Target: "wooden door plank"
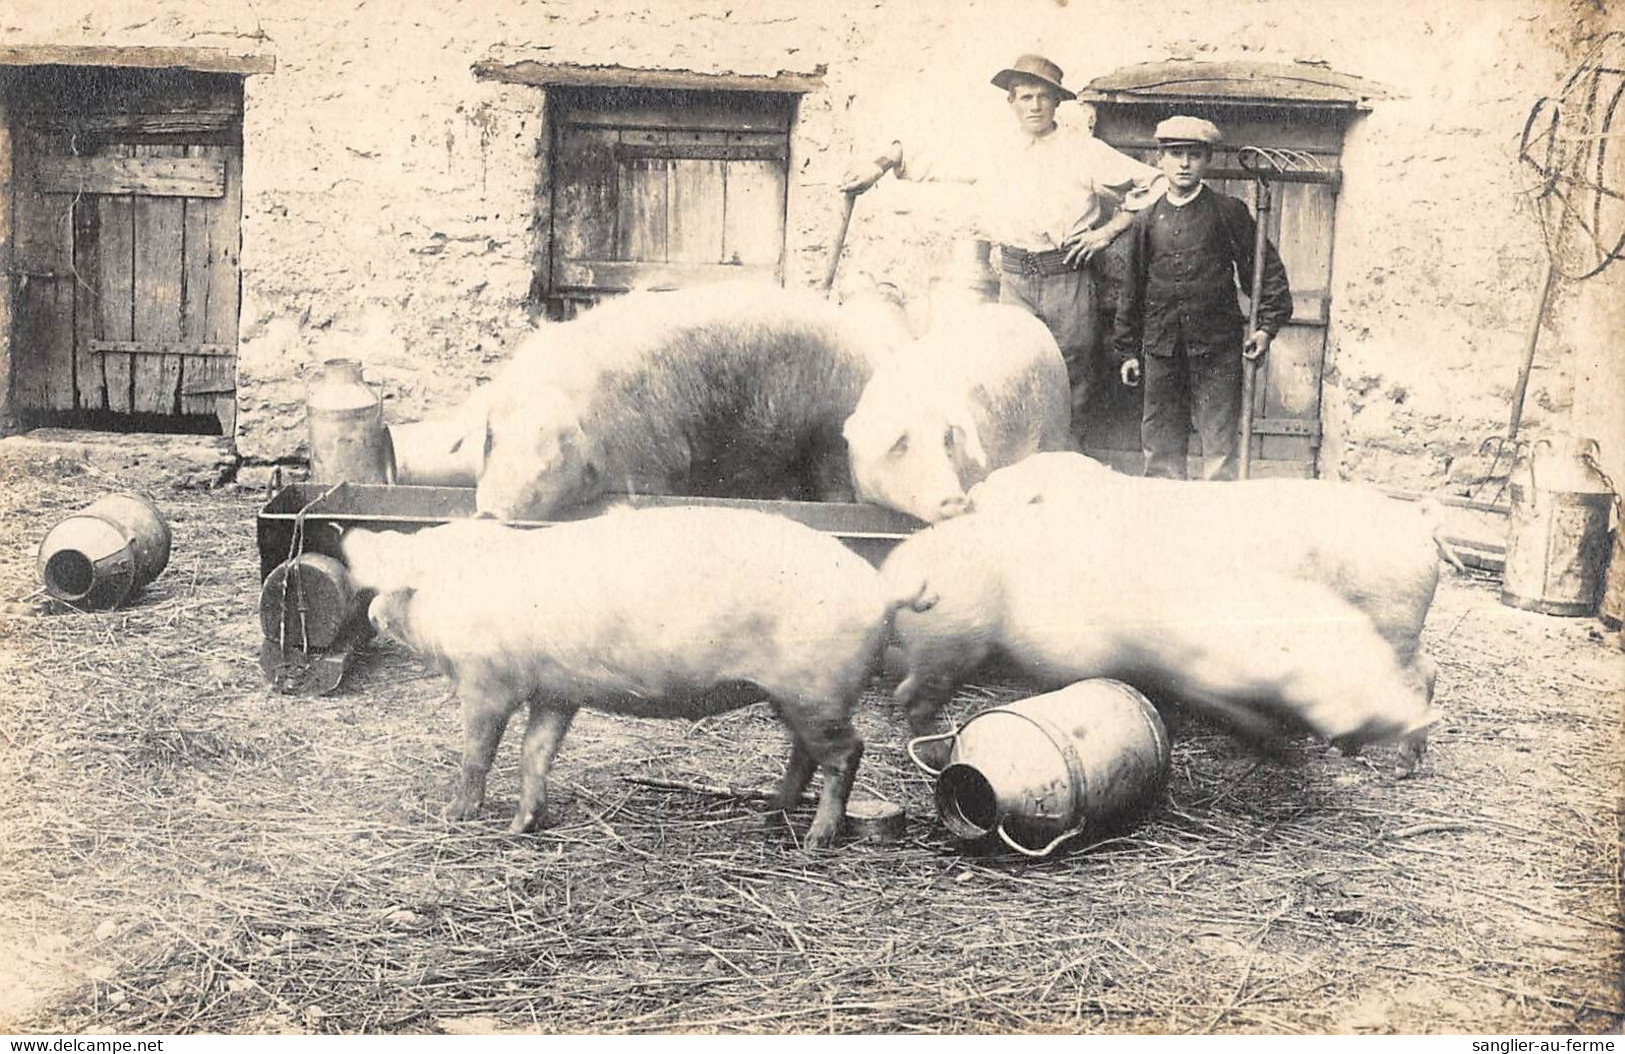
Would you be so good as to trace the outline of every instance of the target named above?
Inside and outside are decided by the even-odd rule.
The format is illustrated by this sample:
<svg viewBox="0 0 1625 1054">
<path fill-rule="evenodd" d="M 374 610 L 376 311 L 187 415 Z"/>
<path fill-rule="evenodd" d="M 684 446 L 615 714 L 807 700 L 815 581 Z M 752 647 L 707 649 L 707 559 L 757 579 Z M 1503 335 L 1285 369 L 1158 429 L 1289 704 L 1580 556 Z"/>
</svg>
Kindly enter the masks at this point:
<svg viewBox="0 0 1625 1054">
<path fill-rule="evenodd" d="M 101 310 L 97 285 L 100 268 L 99 208 L 95 197 L 86 197 L 73 201 L 73 254 L 75 274 L 72 291 L 73 335 L 75 350 L 75 379 L 77 408 L 98 411 L 106 408 L 105 382 L 101 358 L 93 350 Z"/>
<path fill-rule="evenodd" d="M 15 345 L 13 390 L 19 410 L 72 410 L 75 405 L 74 386 L 72 213 L 70 200 L 44 195 L 30 184 L 19 181 L 15 201 L 14 270 L 18 272 L 18 325 Z M 18 135 L 18 150 L 27 172 L 27 163 L 52 147 L 49 138 L 33 133 Z"/>
<path fill-rule="evenodd" d="M 97 199 L 99 272 L 96 282 L 98 307 L 97 332 L 99 339 L 127 341 L 133 339 L 134 289 L 134 210 L 131 196 L 102 196 Z M 129 413 L 133 407 L 133 372 L 131 355 L 108 354 L 100 356 L 107 408 L 115 413 Z M 108 152 L 129 153 L 131 146 L 117 144 L 107 147 Z"/>
<path fill-rule="evenodd" d="M 725 161 L 714 157 L 704 159 L 685 157 L 683 152 L 728 149 L 730 136 L 726 133 L 715 131 L 681 131 L 670 133 L 669 146 L 676 156 L 671 168 L 670 197 L 667 220 L 668 260 L 673 263 L 719 263 L 723 260 L 724 216 L 723 188 Z"/>
<path fill-rule="evenodd" d="M 234 209 L 241 182 L 232 178 L 240 165 L 235 147 L 196 146 L 187 148 L 190 155 L 220 160 L 227 179 L 225 194 L 218 198 L 188 198 L 184 208 L 185 240 L 184 290 L 181 331 L 183 339 L 224 353 L 191 355 L 182 358 L 180 408 L 183 414 L 215 414 L 220 420 L 223 434 L 230 435 L 235 422 L 235 349 L 237 317 L 237 214 Z"/>
<path fill-rule="evenodd" d="M 668 257 L 671 262 L 718 263 L 723 260 L 724 223 L 724 162 L 710 161 L 678 160 L 673 163 L 667 231 Z"/>
<path fill-rule="evenodd" d="M 629 158 L 618 161 L 619 187 L 616 259 L 637 262 L 667 262 L 668 177 L 670 162 L 661 159 Z M 621 133 L 621 142 L 664 145 L 668 140 L 668 132 L 652 130 L 626 130 Z"/>
<path fill-rule="evenodd" d="M 211 341 L 234 348 L 233 356 L 213 366 L 216 383 L 223 389 L 215 394 L 214 411 L 225 436 L 234 437 L 237 407 L 236 375 L 240 304 L 240 263 L 243 159 L 240 143 L 226 149 L 226 184 L 224 197 L 212 205 L 210 238 L 212 255 L 208 320 L 204 332 Z"/>
<path fill-rule="evenodd" d="M 36 159 L 30 177 L 40 191 L 55 194 L 133 194 L 149 196 L 219 197 L 223 192 L 224 168 L 217 160 L 202 158 L 99 155 L 95 156 L 55 156 Z"/>
<path fill-rule="evenodd" d="M 132 339 L 150 341 L 177 341 L 180 337 L 182 278 L 183 204 L 179 199 L 136 196 L 133 200 L 134 228 L 134 310 Z M 173 355 L 152 356 L 135 355 L 133 410 L 163 414 L 177 413 L 180 381 L 180 357 Z M 133 148 L 135 156 L 172 156 L 184 146 L 139 145 Z"/>
<path fill-rule="evenodd" d="M 783 163 L 774 161 L 731 161 L 726 163 L 725 182 L 723 259 L 726 263 L 779 267 L 783 244 L 785 217 L 785 169 Z"/>
<path fill-rule="evenodd" d="M 1325 319 L 1324 291 L 1328 288 L 1331 268 L 1330 234 L 1333 228 L 1335 198 L 1329 185 L 1290 184 L 1277 187 L 1279 231 L 1276 243 L 1295 295 L 1300 289 L 1310 294 L 1302 307 L 1295 306 L 1294 317 L 1320 321 Z"/>
</svg>

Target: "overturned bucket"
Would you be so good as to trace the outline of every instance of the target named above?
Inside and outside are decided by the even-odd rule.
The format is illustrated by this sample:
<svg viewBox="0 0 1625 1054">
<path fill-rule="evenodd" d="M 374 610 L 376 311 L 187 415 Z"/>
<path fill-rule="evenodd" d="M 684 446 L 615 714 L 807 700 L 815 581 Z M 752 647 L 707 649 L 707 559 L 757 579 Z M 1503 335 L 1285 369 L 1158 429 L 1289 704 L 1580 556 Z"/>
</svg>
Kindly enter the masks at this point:
<svg viewBox="0 0 1625 1054">
<path fill-rule="evenodd" d="M 908 754 L 922 770 L 937 777 L 936 804 L 942 823 L 958 838 L 974 842 L 996 834 L 1009 847 L 1028 856 L 1045 857 L 1062 843 L 1087 831 L 1105 831 L 1130 819 L 1153 802 L 1166 781 L 1170 757 L 1168 736 L 1160 717 L 1144 695 L 1124 682 L 1095 678 L 1055 691 L 977 713 L 954 732 L 911 740 Z M 946 739 L 953 741 L 947 766 L 939 772 L 921 761 L 914 748 L 921 743 Z"/>
<path fill-rule="evenodd" d="M 105 610 L 118 607 L 158 576 L 168 564 L 171 541 L 170 529 L 157 509 L 148 500 L 130 492 L 106 496 L 54 525 L 41 542 L 37 563 L 38 573 L 49 596 L 84 610 Z"/>
</svg>

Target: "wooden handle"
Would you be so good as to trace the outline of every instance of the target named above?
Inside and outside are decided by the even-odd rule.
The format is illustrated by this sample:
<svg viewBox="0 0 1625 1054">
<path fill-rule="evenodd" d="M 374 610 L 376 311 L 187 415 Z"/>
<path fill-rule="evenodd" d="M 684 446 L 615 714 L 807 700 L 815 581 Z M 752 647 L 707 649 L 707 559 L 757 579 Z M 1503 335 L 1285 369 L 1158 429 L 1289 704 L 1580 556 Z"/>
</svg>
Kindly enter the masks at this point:
<svg viewBox="0 0 1625 1054">
<path fill-rule="evenodd" d="M 858 191 L 845 191 L 841 215 L 836 234 L 831 247 L 821 288 L 827 294 L 832 287 L 846 238 Z"/>
</svg>

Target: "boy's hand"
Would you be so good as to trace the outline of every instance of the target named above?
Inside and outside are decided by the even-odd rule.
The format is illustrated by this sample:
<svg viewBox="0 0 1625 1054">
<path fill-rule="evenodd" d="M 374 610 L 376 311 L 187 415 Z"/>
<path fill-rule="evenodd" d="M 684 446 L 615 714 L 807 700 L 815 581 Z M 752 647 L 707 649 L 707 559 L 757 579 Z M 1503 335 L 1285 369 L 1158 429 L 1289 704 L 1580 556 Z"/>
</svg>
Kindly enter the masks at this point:
<svg viewBox="0 0 1625 1054">
<path fill-rule="evenodd" d="M 1138 387 L 1141 379 L 1141 364 L 1137 358 L 1127 360 L 1121 365 L 1119 373 L 1122 384 L 1130 388 Z"/>
<path fill-rule="evenodd" d="M 1265 330 L 1255 330 L 1244 343 L 1243 354 L 1246 359 L 1253 361 L 1260 359 L 1268 350 L 1272 341 L 1272 336 Z"/>
</svg>

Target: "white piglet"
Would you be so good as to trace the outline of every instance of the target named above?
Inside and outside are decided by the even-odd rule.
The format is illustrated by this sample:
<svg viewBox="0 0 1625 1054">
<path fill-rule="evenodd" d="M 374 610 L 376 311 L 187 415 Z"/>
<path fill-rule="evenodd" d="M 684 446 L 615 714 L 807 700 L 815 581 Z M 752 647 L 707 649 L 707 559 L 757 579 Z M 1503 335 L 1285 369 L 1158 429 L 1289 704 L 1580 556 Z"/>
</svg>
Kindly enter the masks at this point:
<svg viewBox="0 0 1625 1054">
<path fill-rule="evenodd" d="M 449 674 L 461 703 L 465 732 L 461 787 L 447 812 L 455 819 L 472 818 L 483 805 L 487 773 L 509 717 L 524 703 L 530 704 L 522 756 L 522 792 L 511 830 L 530 831 L 546 822 L 545 776 L 579 707 L 637 716 L 698 718 L 768 699 L 791 733 L 792 752 L 775 804 L 791 807 L 819 765 L 825 771 L 820 804 L 805 843 L 825 846 L 836 836 L 863 749 L 849 716 L 876 665 L 895 605 L 883 597 L 876 570 L 833 538 L 782 517 L 734 508 L 631 509 L 544 529 L 522 530 L 483 520 L 457 523 L 386 541 L 370 532 L 352 531 L 344 541 L 345 555 L 358 586 L 383 589 L 368 611 L 375 627 L 420 652 Z"/>
<path fill-rule="evenodd" d="M 967 489 L 993 470 L 1041 451 L 1070 449 L 1068 378 L 1061 354 L 1047 327 L 1029 313 L 1013 306 L 992 304 L 966 308 L 935 324 L 927 334 L 877 366 L 844 429 L 856 497 L 933 522 L 965 511 Z"/>
</svg>

